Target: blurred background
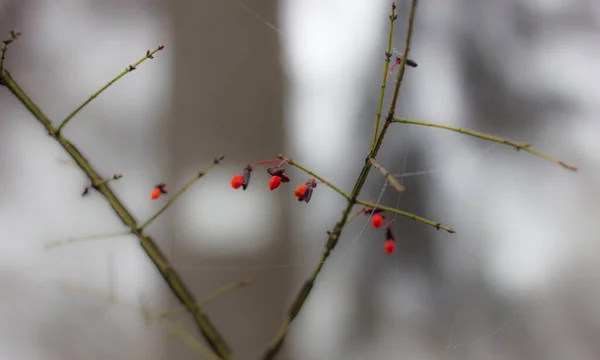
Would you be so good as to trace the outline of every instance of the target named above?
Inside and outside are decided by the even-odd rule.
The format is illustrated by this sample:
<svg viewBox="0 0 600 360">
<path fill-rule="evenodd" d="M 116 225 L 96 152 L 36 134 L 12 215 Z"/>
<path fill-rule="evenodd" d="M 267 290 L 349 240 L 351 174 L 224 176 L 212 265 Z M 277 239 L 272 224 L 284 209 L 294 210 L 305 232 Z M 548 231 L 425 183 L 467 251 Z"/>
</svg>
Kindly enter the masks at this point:
<svg viewBox="0 0 600 360">
<path fill-rule="evenodd" d="M 398 124 L 392 126 L 377 160 L 403 181 L 407 190 L 400 196 L 373 170 L 361 197 L 428 217 L 458 230 L 453 236 L 401 217 L 392 217 L 398 252 L 388 257 L 383 250 L 384 232 L 373 230 L 364 216 L 351 223 L 323 270 L 310 297 L 293 326 L 279 359 L 600 359 L 599 238 L 596 225 L 600 210 L 600 69 L 600 3 L 593 0 L 454 0 L 419 3 L 411 55 L 420 67 L 407 70 L 398 110 L 400 116 L 474 129 L 525 142 L 581 167 L 577 174 L 529 154 L 446 131 Z M 387 38 L 390 1 L 244 0 L 0 0 L 0 32 L 4 38 L 15 27 L 24 35 L 10 47 L 5 64 L 17 82 L 55 123 L 126 67 L 162 42 L 166 48 L 113 86 L 78 114 L 64 131 L 104 176 L 125 175 L 111 186 L 140 221 L 146 220 L 167 201 L 168 196 L 150 202 L 150 190 L 163 181 L 172 193 L 221 152 L 227 157 L 148 229 L 199 299 L 229 282 L 251 277 L 254 283 L 223 296 L 205 309 L 240 359 L 258 359 L 278 329 L 294 296 L 322 253 L 327 234 L 343 210 L 344 200 L 325 187 L 318 187 L 309 205 L 296 202 L 291 189 L 307 176 L 290 168 L 291 182 L 270 193 L 265 172 L 255 171 L 248 191 L 232 191 L 228 181 L 246 165 L 284 153 L 349 192 L 369 150 Z M 193 359 L 199 355 L 141 314 L 140 306 L 157 313 L 177 306 L 177 302 L 132 235 L 97 239 L 46 249 L 45 244 L 70 238 L 123 231 L 123 226 L 98 193 L 80 197 L 88 179 L 14 97 L 0 88 L 0 359 Z M 409 0 L 398 2 L 394 47 L 403 50 Z M 169 318 L 199 336 L 185 314 Z"/>
</svg>

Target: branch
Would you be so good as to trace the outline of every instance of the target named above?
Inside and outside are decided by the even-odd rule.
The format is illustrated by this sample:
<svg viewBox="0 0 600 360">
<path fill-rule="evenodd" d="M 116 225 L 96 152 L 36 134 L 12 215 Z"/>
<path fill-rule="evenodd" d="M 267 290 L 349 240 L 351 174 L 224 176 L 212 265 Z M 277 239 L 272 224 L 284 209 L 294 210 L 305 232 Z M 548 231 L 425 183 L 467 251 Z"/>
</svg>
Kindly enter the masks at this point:
<svg viewBox="0 0 600 360">
<path fill-rule="evenodd" d="M 189 181 L 168 200 L 164 206 L 139 227 L 140 231 L 144 229 L 166 210 L 187 190 L 197 181 L 201 178 L 212 168 L 220 163 L 224 159 L 224 155 L 221 155 L 215 158 L 211 164 L 201 171 L 193 178 Z"/>
<path fill-rule="evenodd" d="M 121 202 L 111 190 L 108 183 L 102 183 L 103 179 L 74 145 L 55 130 L 52 123 L 34 103 L 13 79 L 8 71 L 5 71 L 0 79 L 0 85 L 4 86 L 10 90 L 13 94 L 32 114 L 45 128 L 50 136 L 56 140 L 71 157 L 91 181 L 95 189 L 104 196 L 117 215 L 138 239 L 142 247 L 178 299 L 190 310 L 197 326 L 213 350 L 224 359 L 231 359 L 230 351 L 224 340 L 206 315 L 201 312 L 196 305 L 196 301 L 180 276 L 171 265 L 166 257 L 151 237 L 145 234 L 139 229 L 136 221 L 129 211 Z"/>
<path fill-rule="evenodd" d="M 118 75 L 114 78 L 92 95 L 77 108 L 70 113 L 61 123 L 56 131 L 58 136 L 61 132 L 63 127 L 67 125 L 71 119 L 87 105 L 104 91 L 124 76 L 129 73 L 136 69 L 141 63 L 148 59 L 153 59 L 153 55 L 159 51 L 164 49 L 164 45 L 160 44 L 157 48 L 152 51 L 148 50 L 145 56 L 132 65 L 130 65 Z"/>
<path fill-rule="evenodd" d="M 210 349 L 191 335 L 182 325 L 168 321 L 169 320 L 154 315 L 147 308 L 121 300 L 117 300 L 112 298 L 111 294 L 107 295 L 103 293 L 93 289 L 81 286 L 62 283 L 57 284 L 62 290 L 84 294 L 90 296 L 101 298 L 110 302 L 137 309 L 148 319 L 163 327 L 166 331 L 178 337 L 187 345 L 194 350 L 205 359 L 214 360 L 220 360 L 220 358 Z"/>
<path fill-rule="evenodd" d="M 220 288 L 209 294 L 196 303 L 199 308 L 202 308 L 219 297 L 224 295 L 234 290 L 251 284 L 253 280 L 249 278 L 245 279 L 231 283 Z M 159 314 L 159 317 L 167 317 L 177 315 L 189 311 L 184 307 L 180 307 L 172 310 L 165 311 Z"/>
<path fill-rule="evenodd" d="M 387 82 L 389 65 L 392 54 L 392 45 L 393 39 L 394 23 L 397 18 L 396 11 L 396 5 L 394 1 L 392 4 L 392 9 L 391 13 L 389 17 L 390 21 L 390 26 L 388 38 L 388 44 L 386 52 L 381 86 L 378 106 L 376 115 L 372 141 L 371 148 L 372 150 L 375 146 L 376 142 L 380 124 L 380 120 L 382 112 L 385 90 Z"/>
<path fill-rule="evenodd" d="M 124 231 L 108 233 L 96 234 L 87 236 L 77 237 L 73 237 L 63 240 L 55 241 L 46 243 L 44 246 L 45 249 L 48 249 L 61 246 L 66 245 L 73 243 L 91 240 L 108 238 L 122 236 L 126 235 L 131 234 L 131 230 L 126 230 L 128 231 Z"/>
<path fill-rule="evenodd" d="M 396 179 L 384 168 L 373 158 L 369 158 L 369 160 L 374 168 L 378 169 L 382 174 L 392 185 L 399 193 L 403 192 L 406 188 Z"/>
<path fill-rule="evenodd" d="M 455 233 L 455 230 L 451 228 L 422 217 L 416 215 L 411 213 L 400 210 L 394 208 L 381 205 L 370 202 L 359 200 L 357 200 L 356 203 L 371 208 L 379 209 L 386 212 L 391 213 L 397 214 L 411 219 L 417 221 L 421 222 L 427 225 L 434 227 L 439 230 L 441 229 L 446 231 L 450 233 Z"/>
<path fill-rule="evenodd" d="M 355 204 L 360 204 L 365 206 L 382 210 L 390 213 L 394 213 L 434 227 L 437 229 L 443 229 L 450 233 L 455 233 L 455 230 L 451 228 L 414 214 L 393 208 L 373 203 L 360 200 L 354 200 Z M 331 183 L 325 180 L 320 176 L 290 159 L 286 158 L 279 154 L 279 158 L 285 161 L 289 164 L 296 167 L 319 180 L 324 184 L 343 196 L 348 199 L 352 197 Z M 391 174 L 372 158 L 369 158 L 369 162 L 377 169 L 381 172 L 397 191 L 401 192 L 405 189 L 403 185 L 394 178 Z M 354 218 L 362 213 L 360 210 L 348 216 L 347 217 L 344 224 L 346 225 L 350 223 Z"/>
<path fill-rule="evenodd" d="M 415 14 L 416 10 L 417 0 L 412 0 L 409 12 L 409 16 L 407 28 L 407 35 L 406 35 L 404 51 L 402 56 L 392 99 L 384 125 L 371 152 L 370 157 L 375 158 L 383 142 L 384 137 L 387 132 L 388 128 L 392 121 L 395 113 L 396 107 L 402 84 L 411 45 Z"/>
<path fill-rule="evenodd" d="M 278 158 L 288 163 L 288 164 L 297 168 L 319 180 L 320 182 L 329 187 L 333 190 L 347 199 L 350 199 L 350 195 L 331 183 L 331 182 L 327 181 L 322 177 L 318 175 L 312 171 L 292 160 L 293 159 L 285 158 L 279 153 Z"/>
<path fill-rule="evenodd" d="M 446 125 L 395 117 L 392 122 L 398 123 L 418 125 L 442 129 L 448 130 L 471 136 L 489 141 L 498 143 L 512 147 L 518 151 L 523 150 L 537 156 L 559 165 L 568 170 L 575 171 L 579 169 L 575 166 L 564 162 L 559 159 L 538 150 L 530 147 L 530 144 L 526 143 L 516 142 L 500 137 L 467 129 L 450 126 Z"/>
<path fill-rule="evenodd" d="M 334 228 L 330 233 L 323 253 L 311 275 L 305 282 L 296 297 L 283 323 L 263 356 L 263 360 L 271 360 L 275 358 L 279 352 L 287 335 L 290 325 L 297 316 L 305 303 L 322 268 L 331 253 L 335 247 L 354 205 L 355 205 L 359 194 L 363 187 L 372 166 L 368 158 L 375 158 L 380 148 L 385 134 L 393 118 L 405 68 L 412 36 L 417 0 L 412 0 L 410 6 L 407 35 L 405 48 L 397 78 L 393 97 L 386 121 L 379 135 L 375 144 L 370 151 L 367 157 L 348 200 L 348 204 L 344 210 L 340 219 L 336 224 Z M 392 15 L 394 13 L 395 4 L 392 7 Z"/>
<path fill-rule="evenodd" d="M 104 184 L 108 183 L 108 182 L 121 179 L 123 176 L 122 174 L 118 173 L 109 178 L 104 179 L 97 183 L 93 184 L 94 185 L 98 186 Z"/>
<path fill-rule="evenodd" d="M 9 37 L 2 41 L 3 45 L 0 51 L 0 78 L 3 76 L 5 56 L 8 49 L 8 45 L 18 38 L 21 34 L 19 30 L 15 29 L 14 29 L 10 31 L 10 33 Z"/>
</svg>

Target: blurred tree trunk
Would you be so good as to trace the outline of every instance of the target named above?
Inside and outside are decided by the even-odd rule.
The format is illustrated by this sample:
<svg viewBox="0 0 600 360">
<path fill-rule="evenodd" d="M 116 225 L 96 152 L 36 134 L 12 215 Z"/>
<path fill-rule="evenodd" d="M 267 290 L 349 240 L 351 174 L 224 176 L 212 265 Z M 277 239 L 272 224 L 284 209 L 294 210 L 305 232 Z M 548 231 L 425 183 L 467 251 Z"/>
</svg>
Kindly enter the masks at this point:
<svg viewBox="0 0 600 360">
<path fill-rule="evenodd" d="M 274 156 L 283 150 L 283 93 L 284 81 L 279 56 L 280 51 L 279 40 L 276 34 L 237 4 L 235 0 L 216 1 L 175 1 L 171 6 L 175 54 L 174 80 L 172 98 L 173 105 L 171 118 L 167 124 L 172 146 L 170 163 L 174 174 L 180 174 L 199 161 L 207 163 L 218 153 L 226 154 L 226 163 L 247 163 Z M 288 304 L 292 271 L 286 268 L 258 272 L 252 287 L 237 292 L 225 303 L 211 305 L 209 316 L 229 341 L 237 359 L 252 359 L 266 346 L 280 324 Z M 290 259 L 289 243 L 283 242 L 280 234 L 289 232 L 287 211 L 283 205 L 282 221 L 273 225 L 268 253 L 255 256 L 221 258 L 218 265 L 238 269 L 226 272 L 212 271 L 208 273 L 185 271 L 181 274 L 188 280 L 195 294 L 199 297 L 230 281 L 254 275 L 249 268 L 271 263 L 288 264 Z M 247 1 L 243 3 L 274 23 L 277 15 L 277 1 Z M 207 254 L 196 254 L 191 257 L 203 257 Z M 187 252 L 179 246 L 177 253 Z"/>
</svg>

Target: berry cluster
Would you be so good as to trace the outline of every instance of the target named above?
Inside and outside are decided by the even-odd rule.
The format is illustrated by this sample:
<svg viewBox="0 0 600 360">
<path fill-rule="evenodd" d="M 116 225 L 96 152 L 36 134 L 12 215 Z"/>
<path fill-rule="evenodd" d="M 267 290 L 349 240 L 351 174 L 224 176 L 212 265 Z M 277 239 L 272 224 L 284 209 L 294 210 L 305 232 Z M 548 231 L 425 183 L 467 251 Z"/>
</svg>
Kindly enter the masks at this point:
<svg viewBox="0 0 600 360">
<path fill-rule="evenodd" d="M 271 176 L 269 180 L 269 188 L 271 192 L 276 189 L 283 183 L 290 183 L 290 178 L 285 173 L 286 168 L 282 166 L 286 163 L 286 160 L 275 159 L 273 160 L 266 160 L 253 164 L 249 164 L 244 167 L 242 174 L 237 174 L 232 177 L 230 184 L 233 189 L 239 189 L 240 187 L 245 191 L 249 185 L 251 173 L 255 167 L 269 163 L 278 162 L 280 163 L 276 166 L 267 168 L 266 171 Z M 311 177 L 307 182 L 299 185 L 295 188 L 294 193 L 295 197 L 300 201 L 309 202 L 312 196 L 314 188 L 317 186 L 317 180 Z"/>
<path fill-rule="evenodd" d="M 382 226 L 386 216 L 381 209 L 378 209 L 369 207 L 365 207 L 360 211 L 367 216 L 371 216 L 371 224 L 375 230 Z M 387 254 L 393 253 L 395 249 L 395 240 L 389 223 L 385 228 L 386 230 L 384 248 Z"/>
</svg>

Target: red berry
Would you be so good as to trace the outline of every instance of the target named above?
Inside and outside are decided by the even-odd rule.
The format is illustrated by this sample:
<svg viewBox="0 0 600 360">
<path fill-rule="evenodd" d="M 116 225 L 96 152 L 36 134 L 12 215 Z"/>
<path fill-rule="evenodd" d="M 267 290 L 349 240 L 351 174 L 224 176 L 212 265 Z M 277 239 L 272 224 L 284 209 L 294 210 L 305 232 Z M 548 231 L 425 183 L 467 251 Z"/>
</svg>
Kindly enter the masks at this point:
<svg viewBox="0 0 600 360">
<path fill-rule="evenodd" d="M 159 198 L 162 193 L 160 189 L 161 188 L 156 187 L 152 190 L 151 195 L 151 200 L 155 200 L 155 199 Z"/>
<path fill-rule="evenodd" d="M 272 191 L 277 188 L 278 188 L 282 181 L 281 177 L 277 176 L 272 176 L 270 179 L 269 183 L 269 187 L 271 191 Z"/>
<path fill-rule="evenodd" d="M 231 184 L 232 188 L 236 189 L 240 188 L 243 184 L 244 183 L 244 179 L 242 175 L 238 174 L 234 176 L 233 177 L 231 180 Z"/>
<path fill-rule="evenodd" d="M 151 194 L 151 200 L 154 200 L 160 197 L 162 193 L 163 194 L 167 194 L 168 192 L 164 183 L 162 183 L 157 185 L 156 185 Z"/>
<path fill-rule="evenodd" d="M 302 184 L 298 186 L 297 186 L 295 190 L 294 191 L 294 195 L 300 200 L 304 200 L 305 193 L 306 193 L 307 186 L 306 184 Z"/>
<path fill-rule="evenodd" d="M 376 229 L 380 227 L 383 223 L 383 216 L 377 213 L 375 214 L 373 214 L 371 218 L 371 222 L 372 226 Z"/>
<path fill-rule="evenodd" d="M 395 248 L 395 241 L 390 239 L 391 240 L 387 240 L 384 245 L 384 248 L 387 254 L 390 254 L 394 252 Z"/>
</svg>

